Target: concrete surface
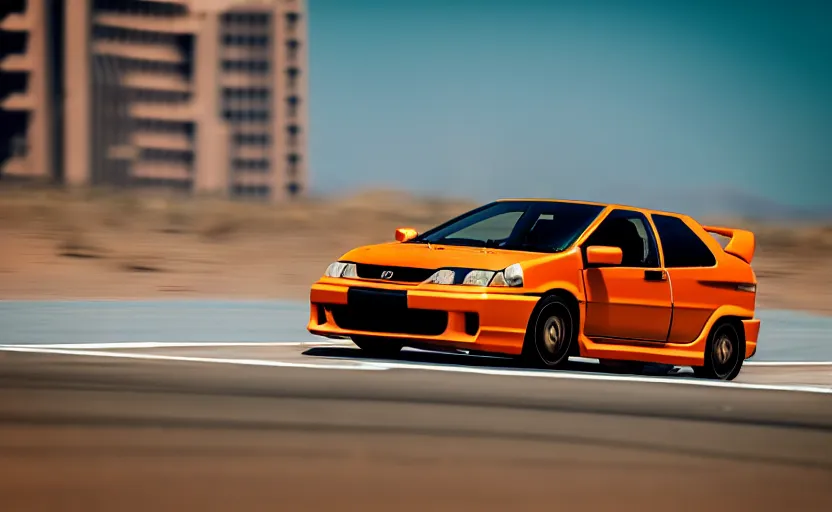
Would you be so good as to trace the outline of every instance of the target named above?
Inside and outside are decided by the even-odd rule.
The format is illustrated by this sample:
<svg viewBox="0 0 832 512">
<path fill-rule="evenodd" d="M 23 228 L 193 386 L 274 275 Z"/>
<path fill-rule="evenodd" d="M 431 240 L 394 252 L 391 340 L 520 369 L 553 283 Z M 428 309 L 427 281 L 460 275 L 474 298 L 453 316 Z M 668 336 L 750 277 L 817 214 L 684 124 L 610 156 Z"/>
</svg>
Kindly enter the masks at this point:
<svg viewBox="0 0 832 512">
<path fill-rule="evenodd" d="M 171 300 L 167 301 L 0 301 L 0 344 L 39 344 L 60 342 L 68 343 L 153 342 L 247 342 L 312 341 L 317 339 L 306 332 L 305 327 L 309 315 L 306 302 L 285 301 Z M 754 361 L 832 361 L 832 317 L 818 316 L 796 311 L 760 310 L 759 317 L 763 320 L 760 343 Z"/>
<path fill-rule="evenodd" d="M 653 382 L 553 379 L 425 371 L 414 366 L 381 371 L 263 367 L 167 360 L 139 360 L 85 356 L 0 352 L 0 502 L 7 511 L 245 510 L 662 510 L 832 510 L 832 394 L 658 384 Z M 336 347 L 296 348 L 231 347 L 226 354 L 219 348 L 146 349 L 145 353 L 237 357 L 266 357 L 289 362 L 354 360 L 357 351 Z M 411 363 L 445 363 L 434 355 L 406 355 Z"/>
</svg>

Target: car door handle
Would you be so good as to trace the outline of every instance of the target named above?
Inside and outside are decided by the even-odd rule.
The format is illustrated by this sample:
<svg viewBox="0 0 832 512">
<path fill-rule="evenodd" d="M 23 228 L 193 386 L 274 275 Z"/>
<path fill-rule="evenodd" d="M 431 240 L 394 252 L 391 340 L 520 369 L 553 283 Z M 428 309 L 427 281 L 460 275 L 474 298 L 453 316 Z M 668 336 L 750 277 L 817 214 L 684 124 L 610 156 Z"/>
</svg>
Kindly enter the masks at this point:
<svg viewBox="0 0 832 512">
<path fill-rule="evenodd" d="M 645 281 L 665 281 L 667 278 L 667 273 L 663 270 L 645 270 L 644 277 Z"/>
</svg>

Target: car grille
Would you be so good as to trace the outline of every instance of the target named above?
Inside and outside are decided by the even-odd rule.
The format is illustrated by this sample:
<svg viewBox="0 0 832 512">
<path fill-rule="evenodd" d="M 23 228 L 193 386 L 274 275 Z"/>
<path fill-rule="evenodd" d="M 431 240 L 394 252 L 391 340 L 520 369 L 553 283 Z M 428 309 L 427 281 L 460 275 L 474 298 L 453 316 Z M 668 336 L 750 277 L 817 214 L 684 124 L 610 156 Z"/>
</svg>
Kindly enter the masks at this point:
<svg viewBox="0 0 832 512">
<path fill-rule="evenodd" d="M 343 329 L 379 333 L 431 336 L 440 335 L 446 330 L 448 322 L 448 313 L 443 311 L 411 309 L 407 307 L 407 293 L 403 291 L 378 290 L 359 288 L 351 288 L 348 292 L 348 305 L 328 305 L 336 324 Z"/>
<path fill-rule="evenodd" d="M 435 273 L 435 269 L 429 269 L 366 264 L 358 263 L 356 267 L 358 277 L 366 279 L 381 279 L 398 282 L 422 282 L 426 280 Z M 386 272 L 392 272 L 392 276 L 382 275 Z"/>
</svg>

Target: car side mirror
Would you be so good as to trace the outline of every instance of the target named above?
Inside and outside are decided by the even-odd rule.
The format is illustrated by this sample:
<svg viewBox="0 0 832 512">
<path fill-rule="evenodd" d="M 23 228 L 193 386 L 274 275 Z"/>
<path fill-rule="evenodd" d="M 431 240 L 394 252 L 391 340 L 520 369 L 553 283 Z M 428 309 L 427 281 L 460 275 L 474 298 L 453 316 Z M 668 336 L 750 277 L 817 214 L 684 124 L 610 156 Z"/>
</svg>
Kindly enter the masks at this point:
<svg viewBox="0 0 832 512">
<path fill-rule="evenodd" d="M 395 233 L 395 237 L 396 241 L 401 242 L 405 242 L 410 240 L 416 237 L 418 233 L 415 229 L 409 228 L 398 228 Z"/>
<path fill-rule="evenodd" d="M 623 258 L 623 253 L 621 249 L 617 247 L 601 246 L 589 246 L 586 252 L 587 263 L 591 265 L 602 266 L 612 266 L 621 265 Z"/>
</svg>

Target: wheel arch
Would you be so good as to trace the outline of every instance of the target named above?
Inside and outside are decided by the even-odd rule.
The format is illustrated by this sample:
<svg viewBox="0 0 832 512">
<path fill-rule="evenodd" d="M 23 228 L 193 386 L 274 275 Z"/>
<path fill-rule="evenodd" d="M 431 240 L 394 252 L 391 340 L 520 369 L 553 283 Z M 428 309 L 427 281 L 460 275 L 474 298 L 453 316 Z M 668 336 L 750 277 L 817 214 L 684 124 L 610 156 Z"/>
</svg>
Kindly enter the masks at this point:
<svg viewBox="0 0 832 512">
<path fill-rule="evenodd" d="M 541 304 L 548 298 L 555 297 L 559 298 L 565 302 L 574 316 L 574 339 L 570 349 L 570 356 L 580 356 L 580 348 L 577 342 L 581 329 L 581 318 L 580 302 L 573 292 L 565 288 L 557 287 L 549 290 L 541 294 L 527 322 L 526 335 L 524 342 L 524 347 L 530 340 L 530 336 L 534 336 L 534 328 L 533 323 L 536 319 L 540 311 Z"/>
<path fill-rule="evenodd" d="M 735 328 L 740 340 L 744 344 L 746 341 L 746 337 L 745 328 L 741 320 L 747 320 L 749 317 L 732 314 L 720 315 L 715 319 L 709 330 L 708 335 L 718 326 L 723 323 L 730 323 Z"/>
<path fill-rule="evenodd" d="M 725 321 L 729 321 L 735 324 L 736 327 L 742 331 L 743 340 L 745 337 L 745 333 L 742 321 L 745 320 L 753 319 L 755 314 L 754 310 L 749 309 L 735 305 L 728 304 L 717 307 L 709 316 L 707 320 L 702 327 L 693 343 L 705 341 L 718 323 Z"/>
<path fill-rule="evenodd" d="M 743 320 L 749 320 L 754 318 L 754 312 L 735 306 L 726 305 L 718 308 L 713 313 L 704 327 L 701 334 L 706 336 L 710 334 L 717 325 L 723 322 L 729 322 L 735 326 L 739 331 L 744 341 L 745 335 Z"/>
<path fill-rule="evenodd" d="M 570 291 L 564 288 L 554 288 L 542 294 L 540 301 L 538 303 L 544 299 L 550 297 L 557 297 L 565 300 L 574 311 L 573 311 L 579 319 L 580 317 L 580 302 L 576 296 Z"/>
</svg>

